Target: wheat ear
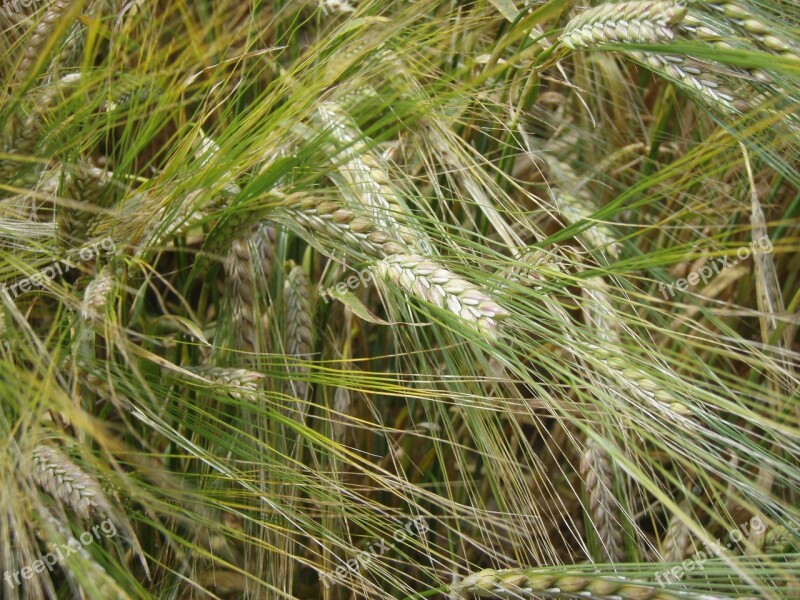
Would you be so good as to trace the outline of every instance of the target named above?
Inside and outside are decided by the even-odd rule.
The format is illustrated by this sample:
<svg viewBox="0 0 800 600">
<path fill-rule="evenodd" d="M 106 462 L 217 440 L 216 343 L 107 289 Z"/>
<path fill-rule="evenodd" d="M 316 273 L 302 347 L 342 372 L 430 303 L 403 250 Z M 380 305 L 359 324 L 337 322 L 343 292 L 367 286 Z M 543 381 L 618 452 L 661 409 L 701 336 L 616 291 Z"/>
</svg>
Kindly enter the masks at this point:
<svg viewBox="0 0 800 600">
<path fill-rule="evenodd" d="M 718 107 L 731 111 L 736 109 L 737 97 L 732 90 L 724 85 L 715 73 L 720 67 L 714 63 L 693 58 L 636 51 L 627 54 L 653 71 L 662 75 L 686 89 L 699 94 L 703 98 L 710 101 Z"/>
<path fill-rule="evenodd" d="M 144 252 L 153 248 L 166 244 L 175 238 L 184 234 L 206 216 L 204 208 L 198 200 L 204 195 L 205 190 L 199 189 L 186 194 L 180 202 L 169 210 L 162 205 L 156 210 L 156 214 L 149 220 L 136 247 L 135 255 L 140 256 Z"/>
<path fill-rule="evenodd" d="M 800 61 L 800 48 L 782 36 L 774 25 L 765 20 L 761 15 L 755 12 L 745 3 L 739 3 L 726 0 L 713 0 L 709 1 L 692 3 L 692 10 L 709 14 L 713 18 L 731 26 L 745 37 L 749 38 L 765 49 L 791 60 Z M 709 27 L 706 23 L 704 27 Z"/>
<path fill-rule="evenodd" d="M 341 260 L 329 242 L 341 242 L 360 257 L 384 258 L 404 251 L 405 245 L 366 217 L 362 216 L 338 203 L 300 193 L 285 196 L 279 207 L 270 217 L 291 227 L 298 226 L 308 241 L 336 260 Z M 322 244 L 320 238 L 328 243 Z"/>
<path fill-rule="evenodd" d="M 81 318 L 91 323 L 98 319 L 105 308 L 109 296 L 114 286 L 114 278 L 111 272 L 110 268 L 106 267 L 98 273 L 92 281 L 87 286 L 84 294 L 84 298 L 81 309 Z"/>
<path fill-rule="evenodd" d="M 238 400 L 245 398 L 253 398 L 257 392 L 261 382 L 264 378 L 263 374 L 251 370 L 235 368 L 213 367 L 207 367 L 189 367 L 188 370 L 206 379 L 219 386 L 224 387 L 231 397 Z"/>
<path fill-rule="evenodd" d="M 434 305 L 447 310 L 459 316 L 467 322 L 475 324 L 481 329 L 490 332 L 494 330 L 498 320 L 506 317 L 510 314 L 499 305 L 482 289 L 441 266 L 429 258 L 411 254 L 399 254 L 375 263 L 375 269 L 381 277 L 394 283 L 406 291 Z"/>
<path fill-rule="evenodd" d="M 695 432 L 703 435 L 707 433 L 702 424 L 691 418 L 690 409 L 673 395 L 663 390 L 661 385 L 650 377 L 643 369 L 631 366 L 626 360 L 620 357 L 608 348 L 598 346 L 590 344 L 588 348 L 595 358 L 603 367 L 597 370 L 597 377 L 607 378 L 612 380 L 615 384 L 612 389 L 622 389 L 630 395 L 631 399 L 651 408 L 656 415 L 663 416 L 682 429 Z M 661 369 L 662 372 L 675 379 L 679 378 L 674 372 Z"/>
<path fill-rule="evenodd" d="M 86 204 L 85 209 L 59 206 L 57 214 L 57 225 L 60 239 L 67 241 L 85 239 L 91 226 L 91 222 L 94 215 L 91 210 L 97 206 L 105 191 L 109 188 L 113 173 L 85 162 L 81 162 L 66 171 L 64 190 L 66 196 L 72 200 Z"/>
<path fill-rule="evenodd" d="M 526 250 L 515 260 L 495 274 L 494 278 L 498 283 L 495 289 L 504 290 L 509 290 L 509 282 L 528 287 L 534 290 L 539 291 L 543 289 L 543 284 L 550 282 L 559 274 L 567 273 L 568 265 L 563 255 L 536 248 Z"/>
<path fill-rule="evenodd" d="M 363 134 L 346 112 L 335 102 L 322 103 L 318 110 L 322 120 L 342 149 L 338 152 L 332 151 L 334 162 L 341 162 L 338 166 L 338 172 L 344 181 L 339 187 L 345 197 L 355 196 L 356 200 L 367 209 L 367 213 L 377 225 L 385 230 L 394 232 L 398 238 L 407 244 L 412 245 L 420 239 L 420 233 L 413 230 L 408 226 L 410 212 L 401 202 L 400 194 L 391 185 L 387 170 L 376 157 L 368 150 Z"/>
<path fill-rule="evenodd" d="M 777 270 L 772 255 L 773 246 L 768 231 L 763 210 L 760 203 L 749 154 L 745 145 L 740 142 L 750 187 L 751 211 L 751 232 L 757 299 L 761 336 L 764 345 L 770 349 L 774 365 L 766 369 L 769 377 L 769 385 L 773 393 L 769 399 L 775 411 L 783 413 L 787 410 L 787 400 L 797 391 L 797 381 L 792 354 L 794 336 L 792 331 L 794 327 L 787 322 L 782 323 L 786 311 Z M 757 484 L 767 494 L 771 493 L 774 481 L 774 471 L 766 465 L 759 465 Z M 763 545 L 765 533 L 754 529 L 750 532 L 750 541 L 759 547 Z M 772 448 L 777 454 L 784 451 L 776 442 Z M 796 405 L 790 409 L 796 415 L 800 415 L 800 409 Z"/>
<path fill-rule="evenodd" d="M 745 158 L 745 164 L 751 189 L 751 235 L 756 287 L 756 292 L 762 341 L 767 346 L 771 347 L 781 371 L 773 384 L 777 392 L 787 399 L 796 391 L 794 365 L 791 355 L 793 338 L 792 331 L 793 327 L 786 323 L 781 322 L 786 311 L 777 270 L 772 255 L 773 247 L 765 221 L 765 216 L 759 200 L 752 169 L 746 148 L 742 143 L 741 147 Z M 775 409 L 783 411 L 783 403 L 777 403 Z"/>
<path fill-rule="evenodd" d="M 453 591 L 471 593 L 481 597 L 510 598 L 527 598 L 554 597 L 584 598 L 588 600 L 734 600 L 733 597 L 681 591 L 673 592 L 659 588 L 656 583 L 639 582 L 619 576 L 589 576 L 578 573 L 557 572 L 544 568 L 539 569 L 512 569 L 500 570 L 486 569 L 469 576 L 451 587 Z"/>
<path fill-rule="evenodd" d="M 313 350 L 313 321 L 310 284 L 304 270 L 301 266 L 293 266 L 289 272 L 284 285 L 285 337 L 285 349 L 286 355 L 303 360 L 308 360 Z M 287 381 L 287 386 L 292 396 L 298 399 L 298 408 L 301 415 L 307 412 L 306 402 L 308 398 L 309 383 L 299 379 Z M 309 372 L 308 366 L 291 366 L 289 371 L 300 375 L 301 378 Z"/>
<path fill-rule="evenodd" d="M 596 277 L 589 279 L 581 292 L 586 301 L 582 306 L 584 317 L 587 324 L 592 326 L 603 341 L 615 344 L 620 342 L 619 334 L 622 324 L 607 293 L 608 285 L 602 277 Z"/>
<path fill-rule="evenodd" d="M 70 0 L 54 0 L 48 4 L 45 14 L 37 24 L 27 42 L 26 48 L 19 66 L 16 72 L 16 77 L 18 81 L 23 81 L 32 74 L 33 69 L 43 50 L 52 34 L 59 19 L 69 10 L 70 5 L 74 3 Z"/>
<path fill-rule="evenodd" d="M 66 545 L 73 549 L 77 557 L 69 557 L 73 560 L 65 560 L 60 563 L 62 569 L 70 575 L 70 583 L 75 589 L 80 589 L 79 579 L 73 574 L 76 567 L 80 569 L 83 578 L 89 579 L 101 597 L 111 600 L 131 600 L 129 596 L 122 590 L 116 582 L 100 564 L 96 562 L 86 549 L 83 543 L 74 537 L 68 527 L 57 518 L 50 510 L 45 508 L 43 512 L 44 518 L 58 535 L 64 540 Z M 50 546 L 50 540 L 44 538 L 51 552 L 56 552 L 55 547 Z M 72 564 L 74 560 L 79 564 Z"/>
<path fill-rule="evenodd" d="M 687 15 L 687 7 L 677 2 L 634 1 L 600 6 L 589 10 L 575 18 L 569 23 L 560 38 L 562 44 L 572 50 L 598 47 L 617 42 L 650 43 L 673 39 L 675 34 L 673 27 L 678 26 Z M 693 58 L 630 50 L 627 55 L 683 87 L 698 93 L 705 99 L 730 111 L 735 109 L 736 96 L 712 74 L 721 67 L 715 63 Z"/>
<path fill-rule="evenodd" d="M 800 540 L 794 535 L 784 526 L 770 527 L 766 533 L 764 543 L 764 552 L 767 554 L 783 554 L 791 552 L 796 552 L 800 547 Z"/>
<path fill-rule="evenodd" d="M 591 524 L 600 539 L 602 552 L 605 558 L 604 562 L 617 562 L 624 559 L 624 551 L 621 526 L 619 519 L 615 516 L 617 503 L 613 493 L 613 482 L 611 472 L 611 462 L 608 453 L 596 442 L 592 438 L 587 438 L 585 448 L 581 456 L 580 465 L 580 473 L 585 486 L 588 498 L 588 508 Z"/>
<path fill-rule="evenodd" d="M 661 559 L 665 562 L 679 562 L 683 560 L 688 551 L 690 543 L 690 531 L 683 519 L 679 515 L 673 514 L 669 521 L 660 550 Z M 689 507 L 685 503 L 681 505 L 684 511 Z"/>
<path fill-rule="evenodd" d="M 34 448 L 33 455 L 33 477 L 37 484 L 52 497 L 58 500 L 82 518 L 89 519 L 96 513 L 108 517 L 113 512 L 110 504 L 97 481 L 74 463 L 60 449 L 45 445 L 39 445 Z"/>
<path fill-rule="evenodd" d="M 549 153 L 544 153 L 543 160 L 551 177 L 556 183 L 555 187 L 561 189 L 552 189 L 552 196 L 559 212 L 572 223 L 583 221 L 591 222 L 592 226 L 582 231 L 579 236 L 595 248 L 605 250 L 614 258 L 618 258 L 621 250 L 621 245 L 610 228 L 604 223 L 592 219 L 592 215 L 597 209 L 590 197 L 588 191 L 581 188 L 581 183 L 572 166 L 555 158 Z"/>
<path fill-rule="evenodd" d="M 674 38 L 673 26 L 681 21 L 687 11 L 686 7 L 672 1 L 656 2 L 645 0 L 602 5 L 585 12 L 571 20 L 559 38 L 562 44 L 570 49 L 598 47 L 607 44 L 621 42 L 646 42 L 653 43 Z"/>
<path fill-rule="evenodd" d="M 572 224 L 584 221 L 593 222 L 592 226 L 583 230 L 580 234 L 593 248 L 606 250 L 614 258 L 619 258 L 621 246 L 606 224 L 593 220 L 591 216 L 595 210 L 583 193 L 576 196 L 563 192 L 554 191 L 554 198 L 558 209 Z"/>
<path fill-rule="evenodd" d="M 257 301 L 257 290 L 248 238 L 241 238 L 234 241 L 224 263 L 227 283 L 229 287 L 232 309 L 233 344 L 246 352 L 253 353 L 265 348 L 267 340 L 260 325 L 259 308 Z"/>
</svg>

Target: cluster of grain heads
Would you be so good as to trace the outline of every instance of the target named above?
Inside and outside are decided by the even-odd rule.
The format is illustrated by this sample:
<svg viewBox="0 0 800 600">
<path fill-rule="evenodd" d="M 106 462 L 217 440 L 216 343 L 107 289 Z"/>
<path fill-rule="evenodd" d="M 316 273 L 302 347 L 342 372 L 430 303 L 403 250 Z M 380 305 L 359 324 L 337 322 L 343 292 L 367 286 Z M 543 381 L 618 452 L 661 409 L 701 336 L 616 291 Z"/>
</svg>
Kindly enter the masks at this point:
<svg viewBox="0 0 800 600">
<path fill-rule="evenodd" d="M 752 52 L 767 52 L 780 55 L 785 59 L 800 61 L 800 51 L 775 35 L 775 25 L 748 13 L 749 9 L 731 4 L 725 5 L 703 2 L 690 4 L 690 9 L 679 28 L 680 34 L 687 39 L 704 43 L 723 50 L 737 49 Z M 701 76 L 694 75 L 696 82 L 704 81 L 714 92 L 705 91 L 705 97 L 718 104 L 721 99 L 733 104 L 736 109 L 742 112 L 762 108 L 773 114 L 787 110 L 784 100 L 792 97 L 795 91 L 778 82 L 775 77 L 762 68 L 730 67 L 706 63 L 714 68 L 704 68 Z M 747 18 L 735 19 L 725 14 L 748 14 Z M 649 59 L 652 64 L 657 62 L 643 54 L 639 60 Z M 674 78 L 675 73 L 665 73 Z M 790 119 L 794 116 L 787 114 Z"/>
<path fill-rule="evenodd" d="M 559 39 L 563 45 L 573 50 L 580 48 L 591 48 L 613 43 L 625 42 L 636 43 L 654 43 L 674 38 L 673 26 L 680 22 L 686 14 L 686 7 L 676 2 L 668 1 L 657 2 L 645 0 L 601 5 L 587 11 L 570 21 Z"/>
<path fill-rule="evenodd" d="M 110 504 L 98 482 L 74 463 L 58 448 L 47 445 L 37 445 L 33 451 L 33 478 L 38 485 L 53 498 L 58 500 L 80 517 L 88 520 L 97 515 L 108 517 L 113 512 Z"/>
<path fill-rule="evenodd" d="M 622 538 L 622 526 L 617 516 L 617 501 L 614 495 L 610 456 L 598 443 L 591 438 L 587 438 L 585 447 L 580 460 L 580 473 L 587 493 L 589 520 L 600 541 L 602 558 L 601 562 L 617 562 L 624 559 L 624 550 Z"/>
<path fill-rule="evenodd" d="M 499 320 L 510 314 L 502 307 L 484 290 L 441 266 L 430 258 L 417 255 L 398 254 L 377 262 L 375 268 L 380 277 L 391 282 L 415 296 L 440 308 L 446 309 L 462 318 L 465 322 L 470 323 L 487 332 L 493 332 Z"/>
<path fill-rule="evenodd" d="M 337 247 L 345 246 L 359 259 L 378 259 L 374 266 L 381 277 L 397 284 L 408 292 L 454 313 L 488 331 L 494 330 L 497 320 L 509 314 L 477 285 L 468 282 L 428 258 L 408 253 L 405 244 L 381 228 L 371 219 L 345 207 L 341 203 L 301 193 L 282 195 L 281 203 L 269 217 L 292 228 L 310 243 L 335 260 L 343 260 Z"/>
<path fill-rule="evenodd" d="M 564 46 L 573 50 L 600 48 L 611 43 L 652 43 L 670 41 L 675 38 L 676 29 L 687 15 L 687 6 L 676 2 L 651 2 L 644 1 L 601 5 L 574 18 L 567 26 L 559 39 Z M 725 86 L 718 73 L 726 70 L 714 62 L 671 54 L 628 50 L 627 55 L 659 74 L 679 85 L 699 94 L 706 100 L 721 108 L 733 111 L 736 96 Z M 734 74 L 733 70 L 727 69 L 728 74 Z"/>
<path fill-rule="evenodd" d="M 309 360 L 313 349 L 313 318 L 310 283 L 302 266 L 291 266 L 288 274 L 284 283 L 284 299 L 285 332 L 284 349 L 286 355 L 301 362 Z M 287 393 L 297 399 L 297 412 L 301 415 L 305 415 L 307 407 L 309 384 L 301 379 L 291 379 L 286 382 Z M 305 366 L 297 365 L 289 367 L 289 372 L 298 374 L 301 378 L 307 376 L 309 369 Z"/>
<path fill-rule="evenodd" d="M 584 598 L 588 600 L 754 600 L 754 599 L 684 591 L 671 591 L 663 589 L 656 583 L 649 583 L 612 575 L 590 575 L 578 573 L 568 573 L 541 568 L 537 569 L 512 569 L 500 570 L 486 569 L 471 575 L 451 587 L 455 593 L 470 593 L 480 597 L 503 598 L 539 598 L 544 597 L 575 598 Z"/>
</svg>

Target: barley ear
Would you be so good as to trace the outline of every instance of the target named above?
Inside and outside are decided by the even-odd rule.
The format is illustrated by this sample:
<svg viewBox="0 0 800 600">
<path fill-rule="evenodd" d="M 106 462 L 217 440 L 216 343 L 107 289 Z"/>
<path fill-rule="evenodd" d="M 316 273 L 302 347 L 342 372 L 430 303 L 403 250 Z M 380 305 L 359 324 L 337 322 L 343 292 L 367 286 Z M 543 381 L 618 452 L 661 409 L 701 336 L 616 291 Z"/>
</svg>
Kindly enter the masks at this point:
<svg viewBox="0 0 800 600">
<path fill-rule="evenodd" d="M 527 598 L 556 597 L 583 598 L 590 600 L 735 600 L 730 596 L 682 591 L 673 592 L 662 588 L 655 582 L 638 581 L 610 574 L 571 573 L 549 568 L 526 569 L 522 568 L 500 570 L 486 569 L 469 576 L 451 587 L 453 591 L 471 593 L 481 597 L 522 599 Z"/>
<path fill-rule="evenodd" d="M 251 353 L 266 352 L 269 345 L 269 329 L 265 322 L 264 304 L 265 291 L 270 282 L 275 258 L 276 230 L 263 223 L 252 228 L 250 235 L 236 240 L 232 243 L 224 264 L 230 299 L 232 305 L 233 347 Z"/>
<path fill-rule="evenodd" d="M 484 290 L 441 266 L 428 257 L 406 254 L 398 254 L 377 262 L 375 268 L 380 277 L 393 283 L 405 291 L 440 308 L 445 309 L 462 318 L 465 322 L 473 324 L 490 335 L 494 333 L 498 320 L 508 317 L 509 313 L 492 299 Z"/>
<path fill-rule="evenodd" d="M 114 278 L 109 267 L 104 267 L 87 286 L 84 294 L 84 298 L 81 309 L 81 318 L 90 323 L 94 322 L 100 318 L 106 306 L 109 297 L 114 287 Z"/>
<path fill-rule="evenodd" d="M 642 43 L 647 42 L 652 43 L 675 38 L 672 26 L 680 22 L 687 12 L 686 7 L 671 1 L 656 2 L 644 0 L 601 5 L 585 12 L 571 20 L 559 38 L 562 44 L 571 49 L 598 47 L 608 44 L 622 42 Z"/>
<path fill-rule="evenodd" d="M 90 582 L 95 590 L 104 598 L 111 600 L 129 600 L 130 596 L 126 593 L 108 573 L 91 555 L 85 548 L 83 543 L 74 537 L 67 525 L 63 523 L 48 509 L 44 509 L 44 519 L 52 529 L 64 542 L 62 546 L 68 546 L 74 550 L 69 560 L 60 561 L 60 566 L 68 576 L 70 585 L 76 590 L 76 597 L 84 596 L 82 580 Z M 45 538 L 48 546 L 52 547 L 51 553 L 60 552 L 51 544 L 49 539 Z"/>
<path fill-rule="evenodd" d="M 674 514 L 670 519 L 664 536 L 660 550 L 661 557 L 664 562 L 679 562 L 683 560 L 688 551 L 690 543 L 690 531 L 683 519 L 678 514 Z M 683 503 L 682 508 L 686 511 L 687 505 Z"/>
<path fill-rule="evenodd" d="M 73 2 L 69 0 L 54 0 L 48 4 L 45 14 L 37 24 L 28 40 L 22 59 L 15 75 L 18 81 L 23 81 L 33 74 L 33 70 L 39 59 L 41 54 L 53 32 L 56 24 L 68 11 Z"/>
<path fill-rule="evenodd" d="M 336 245 L 343 244 L 357 257 L 363 259 L 368 257 L 381 258 L 403 252 L 407 247 L 392 235 L 379 227 L 376 223 L 339 203 L 300 193 L 284 196 L 280 206 L 270 217 L 276 221 L 293 228 L 312 245 L 335 260 L 341 261 L 340 252 L 336 250 Z"/>
<path fill-rule="evenodd" d="M 341 149 L 332 147 L 331 152 L 338 167 L 339 178 L 333 178 L 345 198 L 352 198 L 365 209 L 365 213 L 382 229 L 394 232 L 398 239 L 409 245 L 413 245 L 424 236 L 419 227 L 413 228 L 408 225 L 413 216 L 402 201 L 399 191 L 393 188 L 386 166 L 368 149 L 363 133 L 345 111 L 336 103 L 328 102 L 321 105 L 318 111 L 324 123 Z"/>
<path fill-rule="evenodd" d="M 230 396 L 235 399 L 254 398 L 264 377 L 261 373 L 245 369 L 217 367 L 189 367 L 188 370 L 210 381 L 216 385 L 226 387 Z"/>
<path fill-rule="evenodd" d="M 79 467 L 59 449 L 53 446 L 45 445 L 37 445 L 33 451 L 33 479 L 44 491 L 70 509 L 79 516 L 87 520 L 96 515 L 107 517 L 111 516 L 113 510 L 100 485 L 96 480 Z"/>
<path fill-rule="evenodd" d="M 257 296 L 250 250 L 247 238 L 240 238 L 234 241 L 225 260 L 226 281 L 229 286 L 230 297 L 232 306 L 233 346 L 250 353 L 256 352 L 265 346 L 267 340 L 261 336 L 260 327 L 259 311 L 256 300 Z"/>
<path fill-rule="evenodd" d="M 738 98 L 733 91 L 726 87 L 715 72 L 720 67 L 712 62 L 694 58 L 648 52 L 631 51 L 626 54 L 656 73 L 665 77 L 686 90 L 697 95 L 711 105 L 729 112 L 735 112 Z"/>
<path fill-rule="evenodd" d="M 287 355 L 302 361 L 309 361 L 313 348 L 313 318 L 310 285 L 304 270 L 301 266 L 292 266 L 285 281 L 284 290 L 285 334 L 284 346 Z M 298 410 L 301 415 L 306 414 L 309 388 L 309 383 L 300 379 L 286 381 L 287 392 L 298 400 Z M 289 372 L 297 374 L 302 378 L 307 376 L 309 368 L 305 366 L 296 365 L 289 367 Z"/>
<path fill-rule="evenodd" d="M 624 550 L 622 538 L 622 527 L 619 519 L 615 516 L 617 512 L 617 502 L 614 496 L 611 463 L 608 453 L 593 439 L 587 437 L 585 449 L 581 455 L 580 470 L 588 498 L 588 505 L 589 521 L 600 541 L 604 562 L 618 562 L 624 560 Z"/>
</svg>

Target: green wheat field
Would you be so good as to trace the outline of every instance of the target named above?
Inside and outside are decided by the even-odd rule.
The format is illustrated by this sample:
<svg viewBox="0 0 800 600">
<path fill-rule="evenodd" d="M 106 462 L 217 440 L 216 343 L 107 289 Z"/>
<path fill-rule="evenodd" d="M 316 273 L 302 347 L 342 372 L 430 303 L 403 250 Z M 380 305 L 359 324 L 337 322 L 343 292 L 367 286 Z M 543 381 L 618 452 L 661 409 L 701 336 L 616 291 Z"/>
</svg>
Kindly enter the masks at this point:
<svg viewBox="0 0 800 600">
<path fill-rule="evenodd" d="M 385 599 L 800 600 L 800 171 L 800 3 L 796 0 L 396 0 L 2 0 L 0 20 L 0 596 L 5 600 Z"/>
</svg>

